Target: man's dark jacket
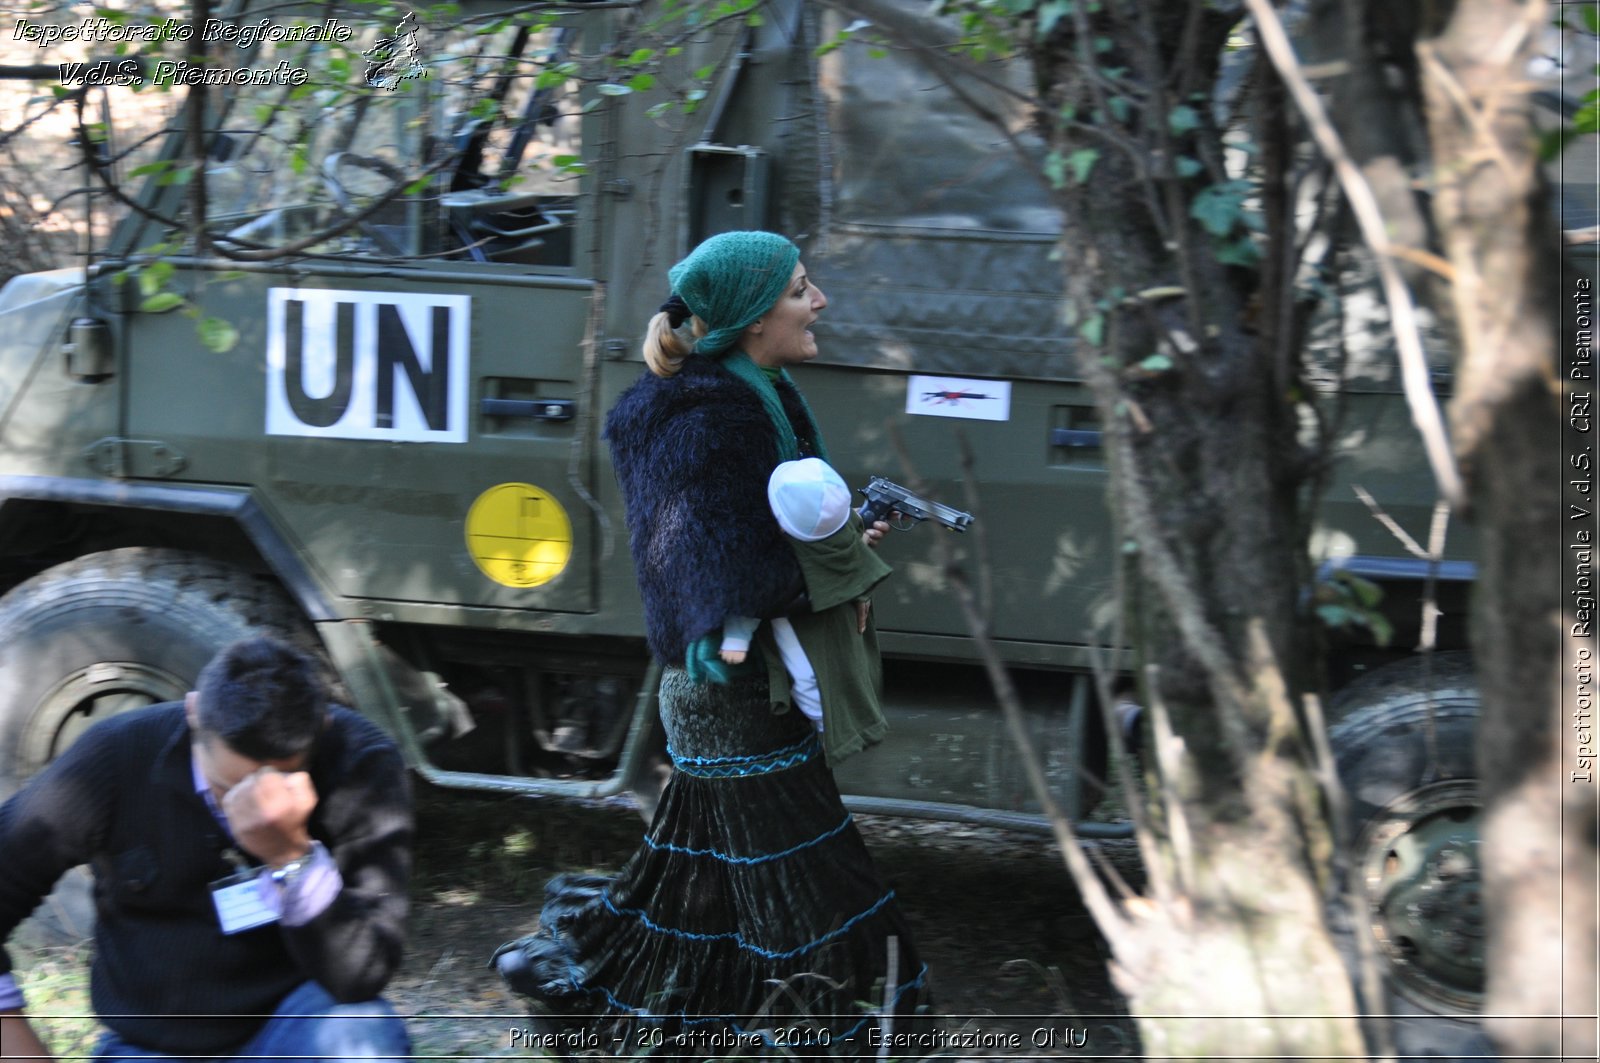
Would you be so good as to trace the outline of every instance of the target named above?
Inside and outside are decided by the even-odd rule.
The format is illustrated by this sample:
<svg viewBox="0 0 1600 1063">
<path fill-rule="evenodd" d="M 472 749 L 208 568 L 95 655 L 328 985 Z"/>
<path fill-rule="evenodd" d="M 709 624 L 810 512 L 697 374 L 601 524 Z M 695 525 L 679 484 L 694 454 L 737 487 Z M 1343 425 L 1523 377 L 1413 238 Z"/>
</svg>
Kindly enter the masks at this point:
<svg viewBox="0 0 1600 1063">
<path fill-rule="evenodd" d="M 226 1053 L 249 1038 L 295 985 L 314 979 L 342 1003 L 377 997 L 398 965 L 402 952 L 413 824 L 408 781 L 396 747 L 378 728 L 349 709 L 335 708 L 308 767 L 319 798 L 308 827 L 336 858 L 344 886 L 329 908 L 301 928 L 272 924 L 230 936 L 222 935 L 207 884 L 231 873 L 228 835 L 194 787 L 190 735 L 181 702 L 116 715 L 92 727 L 0 809 L 0 942 L 44 899 L 60 874 L 85 861 L 94 867 L 97 920 L 91 983 L 92 1003 L 106 1025 L 128 1042 L 174 1055 Z M 11 971 L 10 957 L 0 950 L 0 972 Z"/>
<path fill-rule="evenodd" d="M 682 664 L 687 644 L 719 629 L 728 616 L 770 617 L 783 614 L 805 586 L 793 548 L 773 517 L 767 493 L 768 476 L 780 460 L 775 427 L 753 389 L 707 357 L 690 355 L 676 375 L 663 379 L 648 373 L 625 392 L 608 416 L 605 433 L 622 490 L 650 648 L 663 663 Z M 777 386 L 803 456 L 816 453 L 797 391 L 784 381 Z"/>
</svg>

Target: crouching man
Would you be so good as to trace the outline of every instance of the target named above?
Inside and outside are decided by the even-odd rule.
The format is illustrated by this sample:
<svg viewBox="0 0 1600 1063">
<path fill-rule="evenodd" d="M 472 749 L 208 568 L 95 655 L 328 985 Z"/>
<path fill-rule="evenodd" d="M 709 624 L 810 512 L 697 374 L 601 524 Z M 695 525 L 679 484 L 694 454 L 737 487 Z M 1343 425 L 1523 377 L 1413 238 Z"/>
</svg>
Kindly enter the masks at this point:
<svg viewBox="0 0 1600 1063">
<path fill-rule="evenodd" d="M 67 870 L 86 861 L 93 867 L 97 918 L 91 979 L 92 1004 L 107 1030 L 95 1059 L 179 1057 L 341 1059 L 401 1059 L 410 1053 L 405 1026 L 379 994 L 399 964 L 403 944 L 413 827 L 408 781 L 398 749 L 378 728 L 347 708 L 332 705 L 313 662 L 272 639 L 252 639 L 230 645 L 206 666 L 186 700 L 123 713 L 94 725 L 0 809 L 0 942 L 4 942 Z M 26 1019 L 7 955 L 0 949 L 0 1036 L 5 1056 L 47 1056 Z"/>
</svg>

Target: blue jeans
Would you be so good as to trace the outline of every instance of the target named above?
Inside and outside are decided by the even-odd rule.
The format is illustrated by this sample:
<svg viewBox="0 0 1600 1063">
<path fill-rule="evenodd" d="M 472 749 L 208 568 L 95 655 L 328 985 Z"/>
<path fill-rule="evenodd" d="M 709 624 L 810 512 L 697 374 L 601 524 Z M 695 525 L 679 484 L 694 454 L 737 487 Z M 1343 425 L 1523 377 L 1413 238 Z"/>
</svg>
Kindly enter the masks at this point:
<svg viewBox="0 0 1600 1063">
<path fill-rule="evenodd" d="M 410 1039 L 403 1022 L 388 1002 L 381 999 L 340 1005 L 317 982 L 305 982 L 281 1001 L 274 1015 L 251 1039 L 221 1061 L 248 1060 L 258 1063 L 274 1060 L 323 1061 L 364 1060 L 407 1060 L 411 1053 Z M 124 1042 L 114 1033 L 106 1033 L 95 1050 L 94 1061 L 128 1058 L 171 1059 L 161 1053 Z"/>
</svg>

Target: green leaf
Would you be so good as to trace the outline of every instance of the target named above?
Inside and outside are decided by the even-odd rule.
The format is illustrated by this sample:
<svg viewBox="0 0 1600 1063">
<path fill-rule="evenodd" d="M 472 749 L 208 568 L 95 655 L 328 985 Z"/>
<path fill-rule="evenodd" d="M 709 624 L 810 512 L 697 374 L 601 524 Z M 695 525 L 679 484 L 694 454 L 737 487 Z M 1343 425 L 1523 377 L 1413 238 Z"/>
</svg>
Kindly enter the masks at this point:
<svg viewBox="0 0 1600 1063">
<path fill-rule="evenodd" d="M 1204 167 L 1198 160 L 1188 156 L 1180 156 L 1175 160 L 1174 169 L 1178 176 L 1185 179 L 1196 175 L 1203 171 Z"/>
<path fill-rule="evenodd" d="M 175 164 L 170 160 L 163 160 L 142 165 L 131 169 L 128 174 L 129 177 L 139 177 L 151 174 L 165 172 Z"/>
<path fill-rule="evenodd" d="M 1580 7 L 1580 14 L 1585 25 L 1591 34 L 1600 34 L 1600 4 L 1588 3 Z"/>
<path fill-rule="evenodd" d="M 1355 616 L 1346 606 L 1334 604 L 1317 605 L 1316 612 L 1319 618 L 1330 627 L 1341 628 L 1351 623 Z"/>
<path fill-rule="evenodd" d="M 1369 609 L 1377 606 L 1383 597 L 1383 590 L 1379 585 L 1372 581 L 1348 572 L 1343 572 L 1339 575 L 1349 587 L 1361 605 Z"/>
<path fill-rule="evenodd" d="M 291 170 L 296 174 L 304 174 L 308 166 L 307 149 L 304 144 L 296 144 L 291 153 L 290 160 Z"/>
<path fill-rule="evenodd" d="M 1248 182 L 1241 180 L 1232 180 L 1209 186 L 1197 195 L 1190 208 L 1190 216 L 1199 222 L 1211 234 L 1219 237 L 1229 235 L 1236 221 L 1241 218 L 1243 201 L 1250 188 Z"/>
<path fill-rule="evenodd" d="M 655 50 L 650 48 L 638 48 L 625 61 L 626 65 L 639 66 L 649 61 L 655 56 Z"/>
<path fill-rule="evenodd" d="M 1163 354 L 1154 354 L 1145 358 L 1138 363 L 1139 368 L 1150 373 L 1156 373 L 1168 371 L 1174 367 L 1171 358 Z"/>
<path fill-rule="evenodd" d="M 1099 156 L 1099 150 L 1091 148 L 1084 148 L 1073 152 L 1069 157 L 1068 161 L 1072 168 L 1074 179 L 1080 185 L 1086 183 L 1092 169 Z"/>
<path fill-rule="evenodd" d="M 246 272 L 241 270 L 229 270 L 216 275 L 213 279 L 218 282 L 230 282 L 242 279 L 247 276 Z"/>
<path fill-rule="evenodd" d="M 212 352 L 220 354 L 228 352 L 236 345 L 240 337 L 238 330 L 226 320 L 215 317 L 206 317 L 197 322 L 197 332 L 202 343 Z"/>
<path fill-rule="evenodd" d="M 172 264 L 166 261 L 156 261 L 143 266 L 138 273 L 138 281 L 141 293 L 145 296 L 152 296 L 163 290 L 176 271 Z"/>
<path fill-rule="evenodd" d="M 597 86 L 596 90 L 600 95 L 616 97 L 631 94 L 633 90 L 625 85 L 613 83 L 604 83 Z"/>
<path fill-rule="evenodd" d="M 1571 127 L 1548 131 L 1541 135 L 1538 151 L 1539 161 L 1544 162 L 1550 162 L 1560 157 L 1570 140 L 1578 135 L 1577 130 Z"/>
<path fill-rule="evenodd" d="M 1199 127 L 1200 119 L 1195 109 L 1186 104 L 1180 104 L 1172 109 L 1168 116 L 1169 131 L 1176 136 L 1181 136 Z"/>
<path fill-rule="evenodd" d="M 629 79 L 626 84 L 630 90 L 644 92 L 654 87 L 656 80 L 653 75 L 646 73 L 640 73 Z"/>
<path fill-rule="evenodd" d="M 435 175 L 431 174 L 420 177 L 405 187 L 403 194 L 406 196 L 413 196 L 423 193 L 432 184 L 435 179 Z"/>
<path fill-rule="evenodd" d="M 1091 345 L 1097 347 L 1101 345 L 1104 337 L 1105 318 L 1103 314 L 1098 313 L 1084 320 L 1078 330 L 1080 336 Z"/>
<path fill-rule="evenodd" d="M 1600 131 L 1600 101 L 1592 101 L 1583 105 L 1574 116 L 1572 128 L 1575 132 L 1582 134 L 1592 134 Z"/>
<path fill-rule="evenodd" d="M 144 299 L 140 305 L 140 311 L 148 313 L 160 313 L 172 310 L 184 304 L 184 297 L 172 292 L 162 292 Z"/>
<path fill-rule="evenodd" d="M 156 179 L 156 185 L 161 186 L 169 186 L 177 184 L 187 184 L 194 174 L 196 167 L 189 165 L 164 173 Z"/>
<path fill-rule="evenodd" d="M 1119 122 L 1126 122 L 1130 112 L 1130 102 L 1125 96 L 1111 96 L 1106 103 L 1113 118 Z"/>
<path fill-rule="evenodd" d="M 1037 34 L 1041 39 L 1047 37 L 1062 18 L 1072 13 L 1072 0 L 1051 0 L 1039 6 L 1037 16 Z"/>
<path fill-rule="evenodd" d="M 1221 264 L 1252 268 L 1259 265 L 1261 261 L 1261 252 L 1256 243 L 1245 235 L 1216 249 L 1215 258 Z"/>
<path fill-rule="evenodd" d="M 1059 151 L 1052 150 L 1045 158 L 1042 165 L 1043 172 L 1054 188 L 1061 189 L 1065 184 L 1065 160 Z"/>
</svg>

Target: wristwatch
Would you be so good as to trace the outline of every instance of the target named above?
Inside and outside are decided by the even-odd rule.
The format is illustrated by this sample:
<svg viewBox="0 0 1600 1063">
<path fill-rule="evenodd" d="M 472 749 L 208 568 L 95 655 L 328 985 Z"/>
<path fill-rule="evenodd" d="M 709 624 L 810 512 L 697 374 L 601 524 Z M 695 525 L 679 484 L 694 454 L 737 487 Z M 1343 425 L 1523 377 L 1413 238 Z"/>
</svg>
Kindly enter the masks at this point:
<svg viewBox="0 0 1600 1063">
<path fill-rule="evenodd" d="M 303 874 L 323 848 L 321 841 L 313 840 L 307 852 L 302 856 L 295 858 L 280 866 L 272 868 L 269 875 L 272 882 L 281 887 L 288 887 Z"/>
</svg>

